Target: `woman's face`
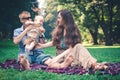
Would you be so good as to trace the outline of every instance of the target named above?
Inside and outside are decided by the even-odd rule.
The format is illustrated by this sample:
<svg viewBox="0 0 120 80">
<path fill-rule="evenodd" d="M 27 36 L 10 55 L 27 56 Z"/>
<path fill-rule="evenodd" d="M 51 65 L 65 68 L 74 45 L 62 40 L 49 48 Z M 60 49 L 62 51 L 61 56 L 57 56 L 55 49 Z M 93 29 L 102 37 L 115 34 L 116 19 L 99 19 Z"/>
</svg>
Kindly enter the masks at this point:
<svg viewBox="0 0 120 80">
<path fill-rule="evenodd" d="M 57 21 L 58 26 L 64 25 L 64 24 L 61 14 L 59 12 L 58 16 Z"/>
</svg>

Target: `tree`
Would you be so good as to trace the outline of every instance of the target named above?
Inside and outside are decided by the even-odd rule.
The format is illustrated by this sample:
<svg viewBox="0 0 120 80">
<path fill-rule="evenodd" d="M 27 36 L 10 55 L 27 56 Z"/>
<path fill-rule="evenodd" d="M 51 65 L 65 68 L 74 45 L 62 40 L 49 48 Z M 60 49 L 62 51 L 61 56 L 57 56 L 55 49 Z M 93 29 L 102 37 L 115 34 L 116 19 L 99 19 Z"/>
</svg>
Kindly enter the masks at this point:
<svg viewBox="0 0 120 80">
<path fill-rule="evenodd" d="M 1 14 L 0 23 L 0 38 L 2 39 L 9 38 L 7 37 L 12 38 L 13 34 L 13 30 L 18 27 L 20 27 L 19 18 L 18 20 L 18 15 L 21 11 L 26 10 L 32 12 L 31 10 L 31 6 L 32 6 L 30 2 L 32 1 L 30 0 L 3 0 L 0 4 L 0 13 L 1 11 L 0 16 Z M 31 0 L 34 1 L 36 0 Z"/>
<path fill-rule="evenodd" d="M 47 38 L 51 39 L 51 33 L 54 28 L 55 28 L 56 24 L 57 14 L 57 10 L 58 2 L 55 0 L 46 0 L 47 4 L 46 9 L 45 21 L 44 26 L 46 30 L 45 34 Z"/>
<path fill-rule="evenodd" d="M 115 29 L 120 29 L 118 23 L 115 23 L 119 21 L 119 17 L 118 13 L 115 13 L 120 11 L 120 7 L 119 5 L 120 1 L 118 0 L 57 0 L 59 1 L 61 5 L 68 7 L 69 5 L 69 8 L 72 12 L 74 8 L 74 10 L 73 14 L 75 14 L 74 16 L 77 18 L 78 18 L 79 15 L 80 17 L 80 13 L 84 14 L 85 17 L 84 18 L 82 22 L 84 23 L 80 24 L 84 27 L 88 28 L 93 38 L 94 44 L 98 44 L 97 40 L 98 38 L 98 29 L 100 26 L 103 31 L 105 36 L 105 45 L 112 45 L 116 38 L 118 43 L 120 40 L 120 38 L 118 36 L 118 31 Z M 117 18 L 115 17 L 118 16 Z M 79 19 L 75 19 L 77 20 Z M 114 35 L 113 33 L 114 31 Z"/>
</svg>

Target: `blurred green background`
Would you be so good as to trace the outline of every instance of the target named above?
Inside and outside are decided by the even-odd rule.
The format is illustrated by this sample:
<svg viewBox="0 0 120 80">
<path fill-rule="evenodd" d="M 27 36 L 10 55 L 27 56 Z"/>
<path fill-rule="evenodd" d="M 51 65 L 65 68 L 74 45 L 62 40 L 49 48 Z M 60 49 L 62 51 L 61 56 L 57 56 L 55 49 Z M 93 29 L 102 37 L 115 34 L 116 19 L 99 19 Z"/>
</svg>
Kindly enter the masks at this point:
<svg viewBox="0 0 120 80">
<path fill-rule="evenodd" d="M 44 26 L 46 30 L 45 34 L 47 39 L 50 40 L 51 38 L 51 31 L 54 29 L 56 21 L 57 16 L 57 12 L 62 9 L 69 9 L 72 13 L 76 23 L 78 26 L 81 32 L 83 43 L 98 45 L 105 45 L 109 46 L 113 45 L 120 44 L 120 35 L 119 37 L 120 29 L 120 0 L 3 0 L 0 4 L 0 40 L 8 39 L 12 39 L 13 34 L 13 30 L 16 28 L 21 27 L 21 25 L 18 18 L 18 14 L 22 11 L 25 10 L 30 11 L 31 14 L 33 19 L 35 18 L 33 17 L 39 13 L 33 12 L 31 8 L 35 7 L 39 7 L 40 4 L 41 5 L 39 1 L 44 1 L 43 7 L 40 7 L 40 8 L 44 10 L 45 14 L 44 17 L 45 19 Z"/>
</svg>

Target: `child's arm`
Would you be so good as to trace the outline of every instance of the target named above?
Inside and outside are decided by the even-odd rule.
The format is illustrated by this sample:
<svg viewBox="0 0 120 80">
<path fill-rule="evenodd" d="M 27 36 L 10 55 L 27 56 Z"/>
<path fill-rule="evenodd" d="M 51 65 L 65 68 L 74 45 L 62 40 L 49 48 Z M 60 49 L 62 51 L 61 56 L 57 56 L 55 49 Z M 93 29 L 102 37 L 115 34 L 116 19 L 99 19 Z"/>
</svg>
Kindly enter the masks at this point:
<svg viewBox="0 0 120 80">
<path fill-rule="evenodd" d="M 46 32 L 45 31 L 45 29 L 42 25 L 40 28 L 42 33 Z"/>
<path fill-rule="evenodd" d="M 44 33 L 45 32 L 45 28 L 43 26 L 39 26 L 41 27 L 38 27 L 38 29 L 40 33 Z"/>
<path fill-rule="evenodd" d="M 35 47 L 36 43 L 35 41 L 31 42 L 28 46 L 28 44 L 24 47 L 28 50 L 31 50 Z"/>
</svg>

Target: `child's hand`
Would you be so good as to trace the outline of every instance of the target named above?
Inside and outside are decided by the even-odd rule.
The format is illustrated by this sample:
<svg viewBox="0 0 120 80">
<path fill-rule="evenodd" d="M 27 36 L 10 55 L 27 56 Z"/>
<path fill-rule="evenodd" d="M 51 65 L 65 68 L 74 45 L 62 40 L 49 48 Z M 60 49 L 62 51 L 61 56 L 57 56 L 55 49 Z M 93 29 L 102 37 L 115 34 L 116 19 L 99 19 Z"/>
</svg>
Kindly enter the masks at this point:
<svg viewBox="0 0 120 80">
<path fill-rule="evenodd" d="M 40 28 L 37 28 L 39 32 L 40 33 L 44 33 L 45 31 L 46 30 L 42 27 L 38 27 Z"/>
<path fill-rule="evenodd" d="M 33 41 L 36 46 L 37 44 L 37 42 L 35 41 Z"/>
</svg>

